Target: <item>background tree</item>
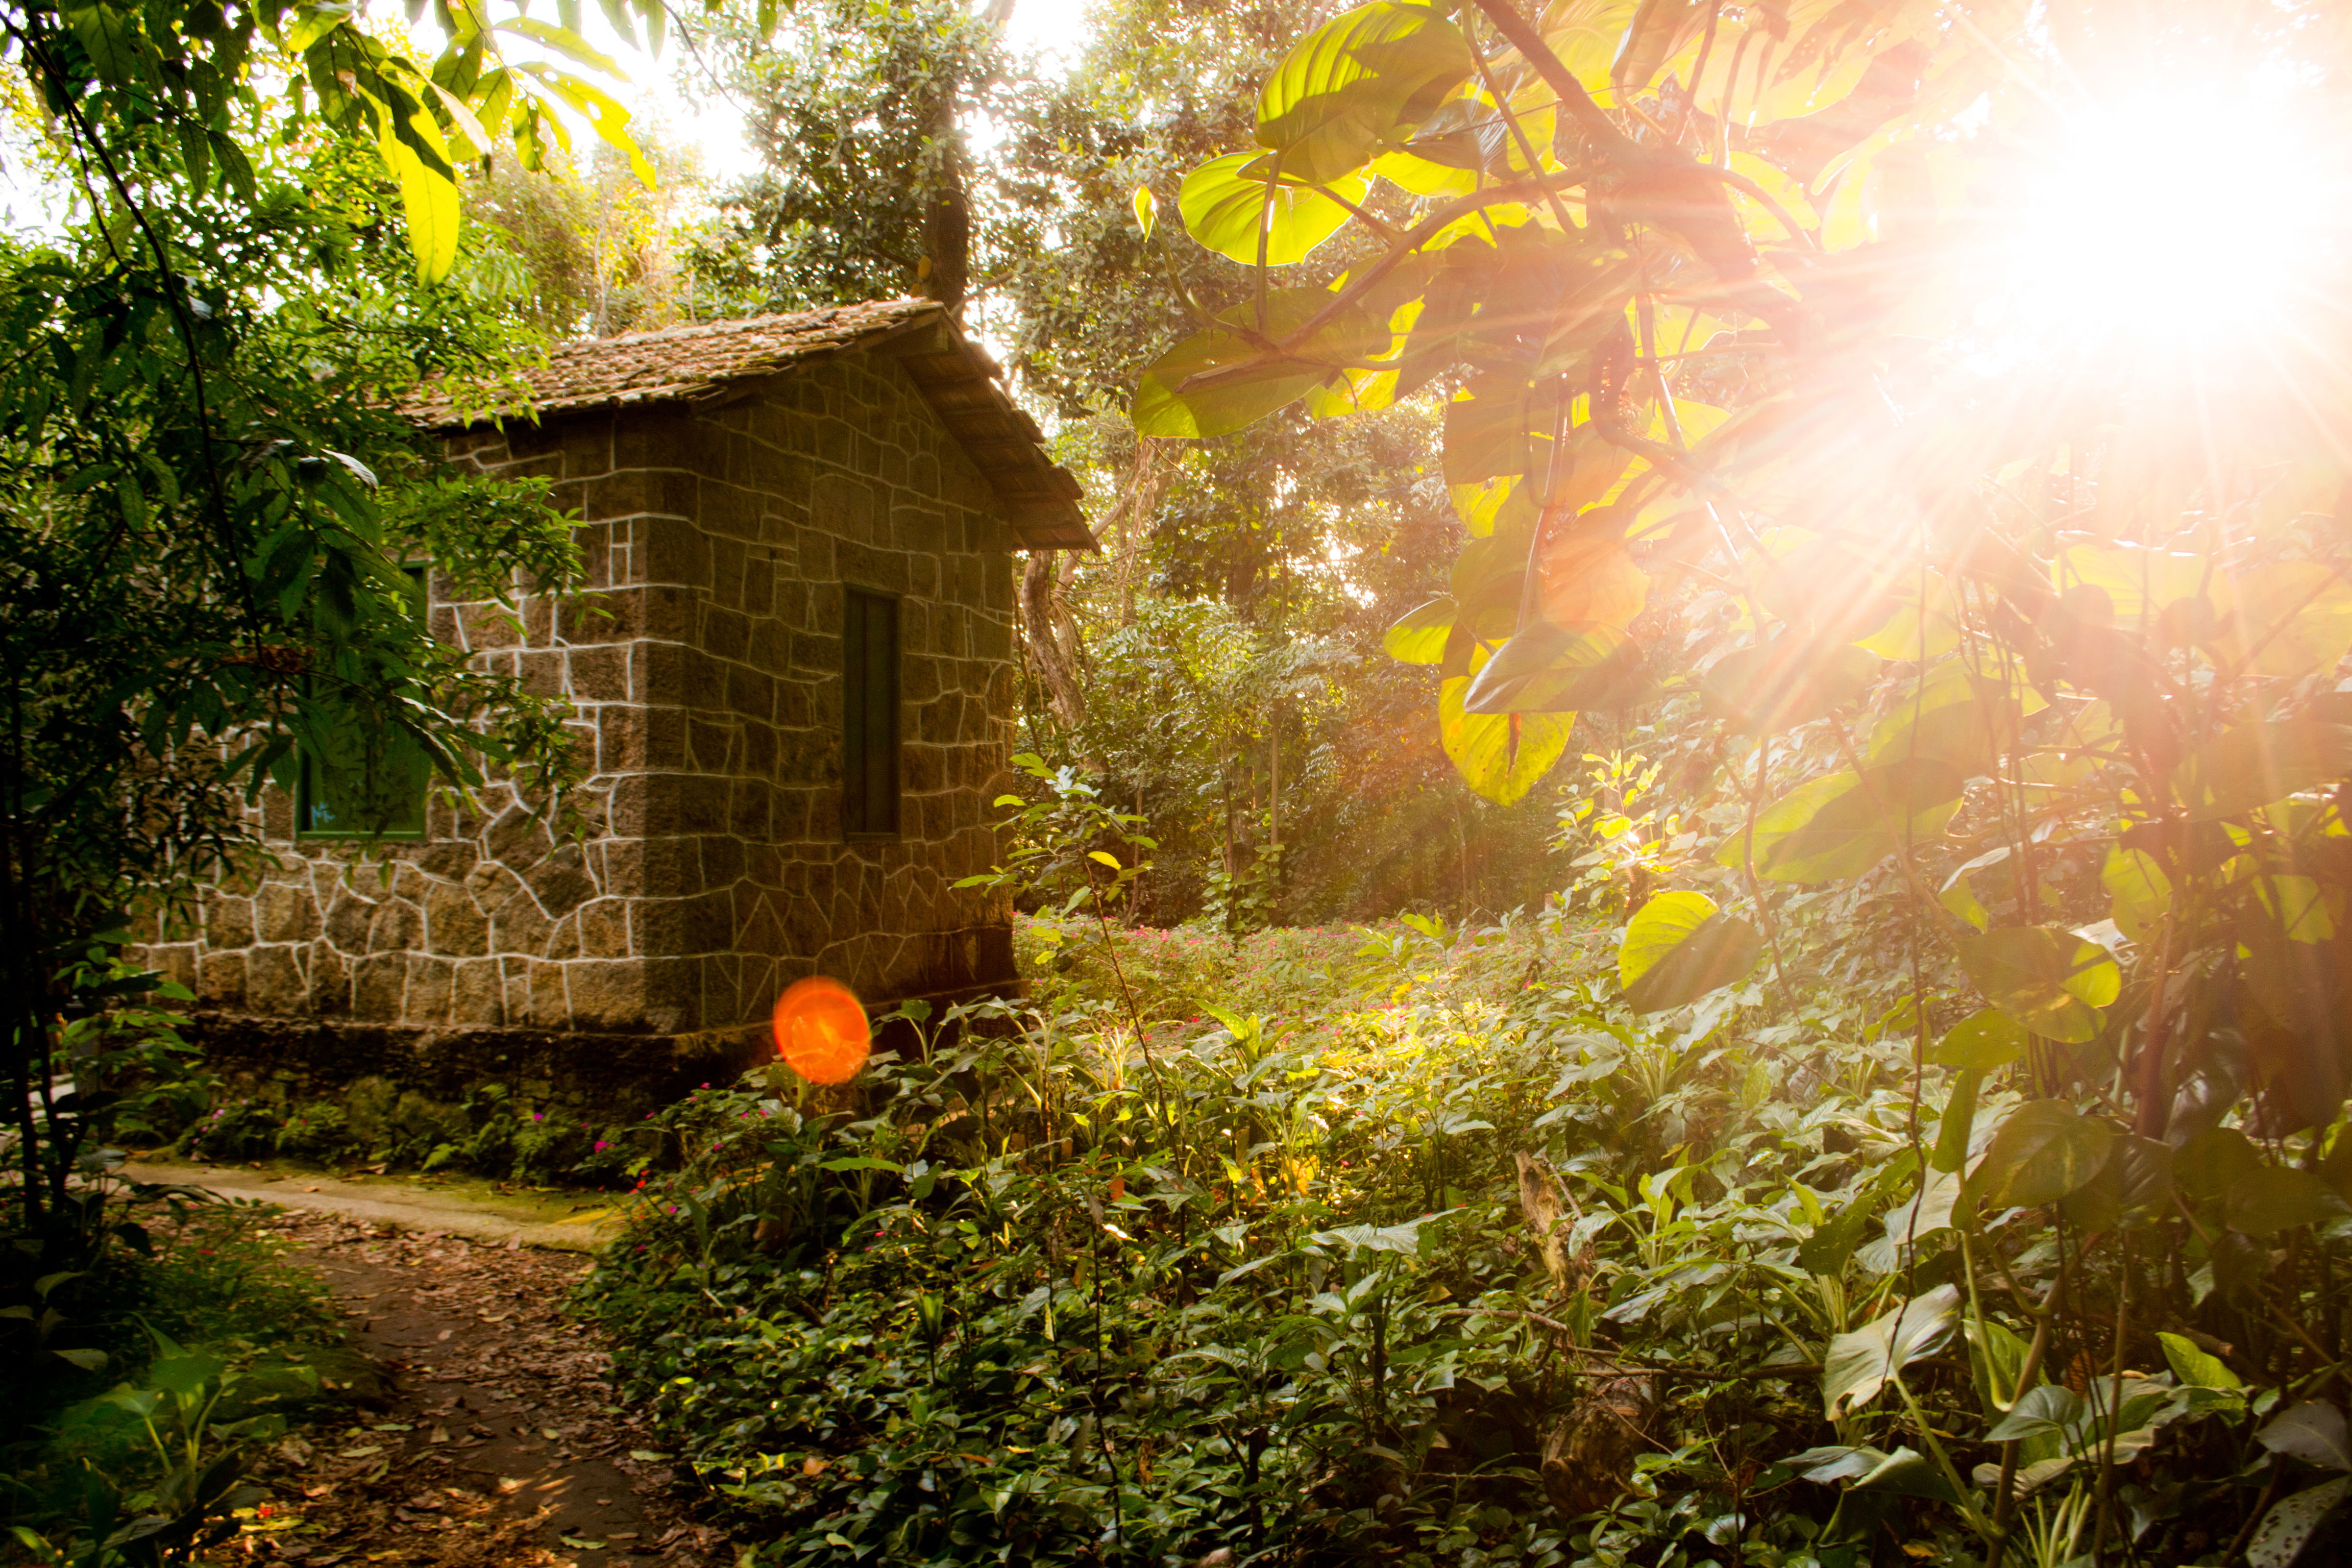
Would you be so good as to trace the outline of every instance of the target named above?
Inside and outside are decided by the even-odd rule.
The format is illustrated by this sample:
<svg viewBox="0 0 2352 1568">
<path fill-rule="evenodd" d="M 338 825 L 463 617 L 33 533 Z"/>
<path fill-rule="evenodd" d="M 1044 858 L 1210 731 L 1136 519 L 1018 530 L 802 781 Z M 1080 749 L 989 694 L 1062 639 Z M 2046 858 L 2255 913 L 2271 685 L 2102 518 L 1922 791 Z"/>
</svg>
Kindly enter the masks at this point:
<svg viewBox="0 0 2352 1568">
<path fill-rule="evenodd" d="M 422 554 L 472 593 L 562 584 L 572 568 L 568 530 L 534 487 L 467 482 L 439 470 L 394 407 L 422 374 L 438 372 L 495 386 L 509 378 L 516 346 L 499 307 L 499 278 L 464 265 L 457 170 L 497 146 L 537 163 L 554 102 L 583 109 L 625 148 L 625 114 L 593 85 L 545 65 L 508 65 L 482 13 L 441 9 L 444 52 L 430 60 L 364 30 L 344 9 L 99 5 L 0 7 L 0 40 L 46 119 L 50 175 L 79 205 L 55 242 L 0 252 L 0 308 L 10 328 L 0 380 L 0 1028 L 10 1088 L 8 1289 L 82 1263 L 103 1237 L 100 1189 L 77 1184 L 114 1085 L 66 1078 L 55 1020 L 90 1005 L 130 910 L 163 903 L 226 868 L 253 839 L 245 804 L 266 779 L 290 786 L 303 763 L 400 779 L 428 767 L 460 789 L 500 768 L 543 795 L 570 767 L 556 710 L 436 642 L 415 616 L 401 561 Z M 577 55 L 589 51 L 565 29 L 525 16 L 508 26 Z"/>
</svg>

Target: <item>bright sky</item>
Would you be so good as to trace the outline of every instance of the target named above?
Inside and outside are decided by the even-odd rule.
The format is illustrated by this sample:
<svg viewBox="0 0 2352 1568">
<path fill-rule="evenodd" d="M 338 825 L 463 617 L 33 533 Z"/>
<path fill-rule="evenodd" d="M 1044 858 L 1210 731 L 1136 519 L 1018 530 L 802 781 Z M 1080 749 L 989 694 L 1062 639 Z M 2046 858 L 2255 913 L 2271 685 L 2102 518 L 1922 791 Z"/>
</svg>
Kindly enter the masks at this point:
<svg viewBox="0 0 2352 1568">
<path fill-rule="evenodd" d="M 597 7 L 584 7 L 582 27 L 591 45 L 618 59 L 628 75 L 629 86 L 620 96 L 640 118 L 656 121 L 701 148 L 706 172 L 720 184 L 751 172 L 754 162 L 741 137 L 740 110 L 697 78 L 691 57 L 673 40 L 658 61 L 620 40 Z M 1015 52 L 1037 52 L 1051 75 L 1067 69 L 1084 38 L 1086 12 L 1093 0 L 1015 0 L 1007 37 Z"/>
</svg>

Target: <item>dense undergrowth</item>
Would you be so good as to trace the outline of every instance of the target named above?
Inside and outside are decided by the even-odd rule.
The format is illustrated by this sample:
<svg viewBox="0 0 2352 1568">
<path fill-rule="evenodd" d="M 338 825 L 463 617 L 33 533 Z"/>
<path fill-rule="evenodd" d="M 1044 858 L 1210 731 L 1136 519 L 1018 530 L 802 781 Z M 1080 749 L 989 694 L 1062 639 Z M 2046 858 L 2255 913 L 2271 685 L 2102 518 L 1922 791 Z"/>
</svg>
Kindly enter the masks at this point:
<svg viewBox="0 0 2352 1568">
<path fill-rule="evenodd" d="M 260 1498 L 243 1479 L 248 1457 L 312 1405 L 373 1379 L 365 1359 L 344 1348 L 323 1288 L 310 1274 L 287 1266 L 284 1242 L 267 1232 L 265 1206 L 125 1184 L 110 1196 L 120 1224 L 132 1227 L 131 1242 L 99 1254 L 89 1271 L 48 1276 L 37 1282 L 41 1310 L 11 1320 L 0 1376 L 0 1562 L 75 1564 L 75 1568 L 148 1568 L 198 1561 L 236 1534 Z"/>
<path fill-rule="evenodd" d="M 204 1109 L 175 1128 L 170 1145 L 177 1154 L 207 1161 L 288 1160 L 334 1168 L 394 1170 L 472 1176 L 530 1185 L 624 1188 L 661 1155 L 661 1136 L 650 1127 L 594 1121 L 560 1104 L 536 1106 L 504 1082 L 478 1084 L 455 1104 L 439 1103 L 379 1077 L 368 1077 L 333 1096 L 288 1098 L 228 1093 L 215 1086 Z"/>
<path fill-rule="evenodd" d="M 2185 1226 L 2066 1255 L 2085 1306 L 2015 1389 L 2038 1320 L 2018 1307 L 2060 1261 L 2042 1211 L 2017 1206 L 1993 1221 L 1972 1292 L 1935 1152 L 1950 1071 L 1917 1062 L 1912 963 L 1868 883 L 1785 914 L 1806 983 L 1784 1000 L 1752 983 L 1645 1019 L 1625 1007 L 1613 974 L 1615 916 L 1550 912 L 1455 931 L 1426 920 L 1356 932 L 1102 932 L 1076 916 L 1024 928 L 1040 1006 L 928 1021 L 929 1049 L 873 1068 L 851 1101 L 807 1102 L 781 1067 L 698 1096 L 670 1114 L 689 1163 L 646 1187 L 632 1232 L 593 1279 L 587 1304 L 622 1344 L 625 1373 L 774 1563 L 1235 1561 L 1589 1563 L 1979 1562 L 1983 1548 L 1956 1501 L 1978 1465 L 2024 1467 L 2011 1561 L 2068 1563 L 2099 1510 L 2127 1517 L 2147 1562 L 2217 1563 L 2240 1551 L 2271 1500 L 2331 1479 L 2341 1428 L 2306 1402 L 2307 1442 L 2280 1430 L 2280 1414 L 2332 1376 Z M 1935 1037 L 1972 1012 L 1955 975 L 1918 974 Z M 1979 1131 L 2021 1098 L 1998 1070 L 1984 1076 Z M 2323 1283 L 2341 1224 L 2329 1222 L 2299 1266 Z M 2116 1272 L 2164 1311 L 2115 1317 Z M 2102 1219 L 2073 1203 L 2053 1216 L 2080 1238 Z M 2322 1548 L 2322 1509 L 2288 1546 Z M 2119 1456 L 2102 1489 L 2091 1457 Z"/>
</svg>

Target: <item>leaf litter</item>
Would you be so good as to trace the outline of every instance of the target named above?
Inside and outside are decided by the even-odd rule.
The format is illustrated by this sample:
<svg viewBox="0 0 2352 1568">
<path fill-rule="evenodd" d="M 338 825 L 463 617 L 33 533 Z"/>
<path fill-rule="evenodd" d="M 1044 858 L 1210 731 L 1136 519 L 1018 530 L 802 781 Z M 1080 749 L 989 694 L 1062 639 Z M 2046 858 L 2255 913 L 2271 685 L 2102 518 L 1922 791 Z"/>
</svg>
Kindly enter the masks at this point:
<svg viewBox="0 0 2352 1568">
<path fill-rule="evenodd" d="M 372 1361 L 375 1375 L 355 1378 L 347 1392 L 358 1408 L 275 1445 L 255 1463 L 254 1478 L 272 1494 L 250 1517 L 235 1553 L 247 1562 L 284 1561 L 310 1568 L 386 1564 L 435 1568 L 694 1568 L 735 1562 L 736 1551 L 722 1533 L 691 1518 L 692 1493 L 654 1444 L 650 1427 L 615 1403 L 608 1355 L 593 1332 L 564 1315 L 561 1306 L 591 1264 L 584 1257 L 476 1243 L 446 1234 L 404 1232 L 321 1214 L 288 1211 L 272 1224 L 327 1284 L 349 1324 L 351 1346 Z"/>
</svg>

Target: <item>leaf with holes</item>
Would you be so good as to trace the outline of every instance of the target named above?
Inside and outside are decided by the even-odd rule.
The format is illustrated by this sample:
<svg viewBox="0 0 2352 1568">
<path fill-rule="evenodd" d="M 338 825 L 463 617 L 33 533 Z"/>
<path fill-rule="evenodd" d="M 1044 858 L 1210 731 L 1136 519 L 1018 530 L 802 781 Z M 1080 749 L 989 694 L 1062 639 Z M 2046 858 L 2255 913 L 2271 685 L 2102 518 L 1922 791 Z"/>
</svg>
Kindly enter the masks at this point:
<svg viewBox="0 0 2352 1568">
<path fill-rule="evenodd" d="M 2275 1503 L 2264 1517 L 2245 1552 L 2247 1568 L 2293 1568 L 2300 1560 L 2308 1542 L 2342 1504 L 2352 1487 L 2352 1477 L 2343 1477 L 2291 1495 Z"/>
</svg>

